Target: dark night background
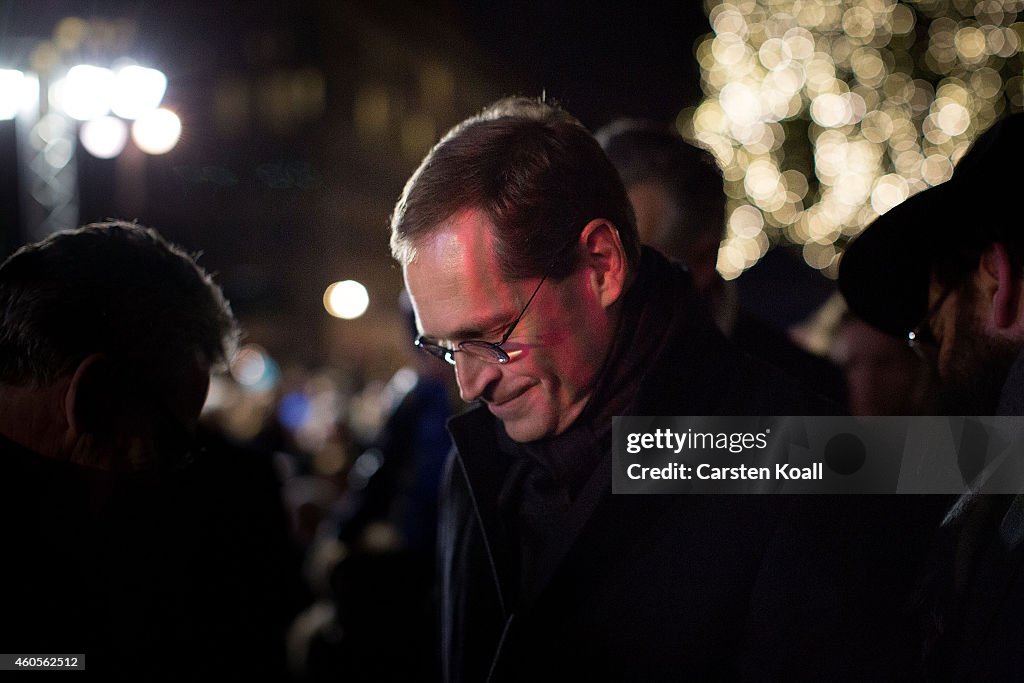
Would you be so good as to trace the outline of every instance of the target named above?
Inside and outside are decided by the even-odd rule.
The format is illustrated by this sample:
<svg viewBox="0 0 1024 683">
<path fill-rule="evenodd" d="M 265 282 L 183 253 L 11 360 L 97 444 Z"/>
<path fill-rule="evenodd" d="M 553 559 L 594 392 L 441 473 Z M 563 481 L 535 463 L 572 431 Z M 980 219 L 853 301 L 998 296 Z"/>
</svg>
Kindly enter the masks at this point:
<svg viewBox="0 0 1024 683">
<path fill-rule="evenodd" d="M 448 2 L 71 2 L 0 2 L 0 65 L 24 68 L 35 44 L 51 37 L 62 17 L 75 16 L 90 22 L 86 38 L 64 60 L 104 63 L 125 55 L 164 71 L 170 80 L 164 103 L 183 118 L 183 134 L 176 148 L 164 156 L 146 157 L 131 146 L 115 160 L 98 160 L 78 147 L 80 223 L 117 216 L 157 227 L 169 238 L 203 254 L 202 263 L 217 274 L 251 339 L 287 362 L 334 365 L 386 376 L 404 351 L 384 339 L 405 340 L 395 303 L 402 283 L 387 253 L 387 217 L 403 183 L 431 142 L 452 125 L 503 94 L 544 95 L 561 103 L 593 130 L 619 116 L 645 117 L 671 123 L 683 108 L 700 102 L 699 70 L 692 56 L 695 39 L 710 30 L 700 2 L 654 3 L 643 8 L 630 3 Z M 773 290 L 770 314 L 787 324 L 807 312 L 808 282 L 828 290 L 822 277 L 798 282 L 791 295 L 769 280 L 792 276 L 787 258 L 770 258 L 740 281 L 749 294 Z M 6 254 L 27 238 L 19 220 L 14 124 L 0 121 L 0 253 Z M 327 316 L 321 300 L 328 283 L 351 278 L 368 285 L 372 307 L 359 321 L 340 321 Z"/>
</svg>

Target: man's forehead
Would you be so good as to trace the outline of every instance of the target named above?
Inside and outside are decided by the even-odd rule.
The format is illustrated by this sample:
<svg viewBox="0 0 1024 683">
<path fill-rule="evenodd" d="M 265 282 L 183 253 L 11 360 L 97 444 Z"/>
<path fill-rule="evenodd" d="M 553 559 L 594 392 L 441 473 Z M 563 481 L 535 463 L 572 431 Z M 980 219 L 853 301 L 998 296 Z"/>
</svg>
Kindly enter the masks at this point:
<svg viewBox="0 0 1024 683">
<path fill-rule="evenodd" d="M 417 242 L 415 258 L 404 267 L 405 281 L 416 313 L 418 328 L 425 334 L 438 337 L 473 331 L 482 332 L 508 317 L 506 312 L 514 308 L 514 302 L 505 300 L 508 290 L 497 260 L 490 222 L 482 212 L 470 210 L 457 215 Z"/>
<path fill-rule="evenodd" d="M 493 281 L 500 277 L 500 269 L 496 257 L 491 223 L 481 211 L 471 209 L 460 212 L 428 234 L 418 240 L 415 245 L 415 259 L 404 268 L 407 280 L 427 278 L 435 284 L 441 284 L 445 280 L 474 279 Z"/>
</svg>

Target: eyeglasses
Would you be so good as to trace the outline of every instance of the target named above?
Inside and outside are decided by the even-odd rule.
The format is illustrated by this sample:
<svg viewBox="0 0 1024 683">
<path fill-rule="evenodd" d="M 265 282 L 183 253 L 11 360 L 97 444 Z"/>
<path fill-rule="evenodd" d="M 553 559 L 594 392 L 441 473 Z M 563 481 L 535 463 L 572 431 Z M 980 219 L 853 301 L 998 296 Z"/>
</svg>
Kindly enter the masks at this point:
<svg viewBox="0 0 1024 683">
<path fill-rule="evenodd" d="M 508 340 L 549 274 L 546 271 L 534 291 L 519 314 L 499 341 L 495 343 L 482 340 L 467 340 L 458 343 L 455 349 L 442 346 L 422 336 L 418 336 L 414 342 L 415 346 L 438 358 L 443 360 L 451 365 L 455 365 L 455 353 L 460 351 L 487 362 L 501 364 L 508 364 L 513 358 L 513 354 L 518 355 L 522 351 L 513 351 L 511 354 L 502 347 Z"/>
<path fill-rule="evenodd" d="M 907 335 L 908 346 L 921 357 L 927 360 L 929 355 L 937 352 L 940 343 L 932 331 L 931 323 L 952 291 L 952 287 L 947 287 L 929 309 L 921 321 Z"/>
</svg>

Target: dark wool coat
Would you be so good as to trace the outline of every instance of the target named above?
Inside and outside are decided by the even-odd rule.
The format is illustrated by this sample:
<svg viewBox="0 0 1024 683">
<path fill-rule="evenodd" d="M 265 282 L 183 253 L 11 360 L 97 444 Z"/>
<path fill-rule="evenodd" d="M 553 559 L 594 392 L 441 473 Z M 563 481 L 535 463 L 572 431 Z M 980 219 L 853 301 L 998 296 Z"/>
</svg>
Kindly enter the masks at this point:
<svg viewBox="0 0 1024 683">
<path fill-rule="evenodd" d="M 443 487 L 439 540 L 442 668 L 445 681 L 564 680 L 662 681 L 673 680 L 882 677 L 900 670 L 903 652 L 894 652 L 890 619 L 880 618 L 877 600 L 865 600 L 860 584 L 875 584 L 881 574 L 867 570 L 881 540 L 894 538 L 890 527 L 876 523 L 891 516 L 889 508 L 853 496 L 837 506 L 831 497 L 652 495 L 611 495 L 611 452 L 595 454 L 598 468 L 574 502 L 567 521 L 540 562 L 539 580 L 520 587 L 511 547 L 495 503 L 511 458 L 498 450 L 494 417 L 482 406 L 450 421 L 455 446 Z M 665 340 L 647 361 L 628 415 L 832 415 L 833 407 L 776 370 L 740 352 L 719 334 L 682 271 L 648 250 L 640 267 L 645 292 L 669 312 L 660 331 Z M 904 590 L 901 575 L 884 588 Z M 906 547 L 888 549 L 887 561 Z M 844 542 L 837 543 L 836 527 L 842 527 Z"/>
<path fill-rule="evenodd" d="M 944 524 L 931 561 L 924 616 L 924 628 L 929 679 L 965 681 L 1019 680 L 1024 674 L 1024 649 L 1021 645 L 1024 634 L 1024 495 L 991 495 L 965 494 L 951 510 Z M 1024 354 L 1020 354 L 1011 370 L 1004 385 L 997 413 L 1004 416 L 1024 415 Z"/>
</svg>

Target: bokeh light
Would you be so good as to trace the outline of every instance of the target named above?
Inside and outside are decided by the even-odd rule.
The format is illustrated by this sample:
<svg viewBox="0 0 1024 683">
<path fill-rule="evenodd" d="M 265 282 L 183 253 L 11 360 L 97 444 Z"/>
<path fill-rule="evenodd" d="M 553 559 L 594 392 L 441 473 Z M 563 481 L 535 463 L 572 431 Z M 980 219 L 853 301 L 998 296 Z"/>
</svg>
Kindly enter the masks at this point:
<svg viewBox="0 0 1024 683">
<path fill-rule="evenodd" d="M 698 42 L 695 52 L 700 67 L 705 100 L 679 114 L 680 133 L 711 150 L 723 169 L 729 219 L 717 266 L 724 278 L 733 279 L 757 262 L 775 244 L 799 245 L 806 263 L 834 277 L 844 246 L 878 216 L 921 190 L 948 180 L 954 165 L 973 139 L 1006 112 L 1024 110 L 1024 63 L 1021 52 L 1024 0 L 934 2 L 929 0 L 708 0 L 710 33 Z"/>
<path fill-rule="evenodd" d="M 116 83 L 115 74 L 108 68 L 82 64 L 71 67 L 63 78 L 57 81 L 53 88 L 51 97 L 55 104 L 69 116 L 75 119 L 84 121 L 107 115 L 110 111 Z"/>
<path fill-rule="evenodd" d="M 280 378 L 280 371 L 278 365 L 262 346 L 254 344 L 247 344 L 239 348 L 231 360 L 229 369 L 232 376 L 245 391 L 256 392 L 264 392 L 272 390 L 277 384 Z"/>
<path fill-rule="evenodd" d="M 103 159 L 110 159 L 119 155 L 126 145 L 128 134 L 128 127 L 121 119 L 110 116 L 106 116 L 84 122 L 81 127 L 79 134 L 83 147 L 93 156 Z"/>
<path fill-rule="evenodd" d="M 117 71 L 115 77 L 115 87 L 111 105 L 112 112 L 125 119 L 136 119 L 158 108 L 164 95 L 167 84 L 167 77 L 158 70 L 135 65 L 127 65 Z"/>
<path fill-rule="evenodd" d="M 324 296 L 324 306 L 330 315 L 343 319 L 354 319 L 363 315 L 369 306 L 369 295 L 365 286 L 355 280 L 346 280 L 331 284 L 326 290 Z"/>
<path fill-rule="evenodd" d="M 22 71 L 10 69 L 0 69 L 0 120 L 9 120 L 14 118 L 20 110 L 25 100 L 26 78 Z"/>
<path fill-rule="evenodd" d="M 139 149 L 148 154 L 157 155 L 167 153 L 176 146 L 182 130 L 181 121 L 175 113 L 163 108 L 159 108 L 143 115 L 134 122 L 131 129 L 132 138 Z"/>
</svg>

